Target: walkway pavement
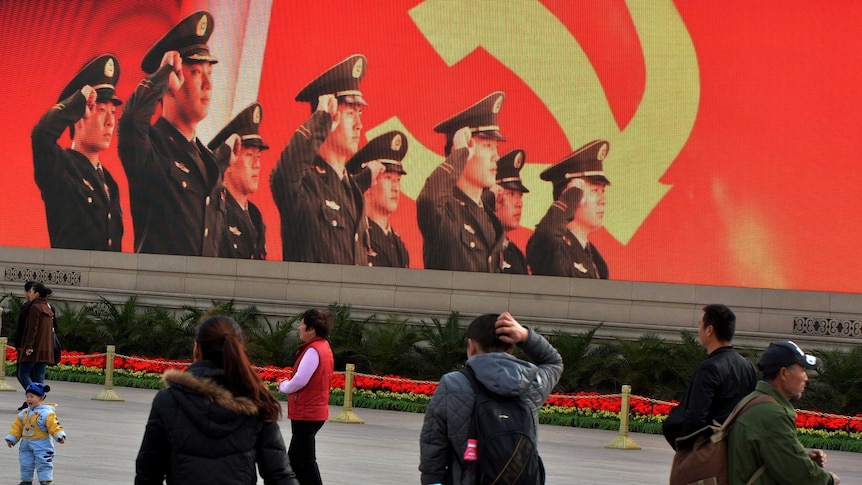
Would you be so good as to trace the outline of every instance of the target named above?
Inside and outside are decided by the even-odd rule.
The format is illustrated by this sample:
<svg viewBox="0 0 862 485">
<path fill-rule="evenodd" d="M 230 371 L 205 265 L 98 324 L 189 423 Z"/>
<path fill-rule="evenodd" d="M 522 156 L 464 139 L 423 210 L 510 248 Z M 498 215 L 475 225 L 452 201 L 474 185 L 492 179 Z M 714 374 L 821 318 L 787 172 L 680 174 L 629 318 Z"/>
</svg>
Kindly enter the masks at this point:
<svg viewBox="0 0 862 485">
<path fill-rule="evenodd" d="M 65 445 L 57 445 L 55 485 L 87 485 L 133 483 L 135 459 L 152 399 L 155 391 L 125 388 L 115 388 L 125 402 L 91 401 L 103 386 L 62 382 L 49 382 L 52 388 L 48 401 L 58 403 L 58 415 L 69 437 Z M 418 463 L 418 437 L 424 415 L 389 411 L 356 409 L 356 413 L 365 420 L 365 424 L 327 423 L 318 436 L 318 458 L 324 482 L 328 484 L 419 484 Z M 615 432 L 541 425 L 539 447 L 547 469 L 549 485 L 636 484 L 666 484 L 672 452 L 661 436 L 632 433 L 632 437 L 643 450 L 605 450 L 604 445 L 616 436 Z M 828 452 L 829 468 L 840 476 L 843 484 L 862 483 L 862 455 L 855 453 Z M 18 483 L 18 446 L 0 452 L 0 483 Z M 14 419 L 15 409 L 24 399 L 23 391 L 0 393 L 0 414 L 8 421 L 0 426 L 10 426 Z M 290 440 L 290 427 L 286 421 L 281 424 L 285 442 Z M 334 407 L 330 409 L 333 416 L 341 410 Z"/>
</svg>

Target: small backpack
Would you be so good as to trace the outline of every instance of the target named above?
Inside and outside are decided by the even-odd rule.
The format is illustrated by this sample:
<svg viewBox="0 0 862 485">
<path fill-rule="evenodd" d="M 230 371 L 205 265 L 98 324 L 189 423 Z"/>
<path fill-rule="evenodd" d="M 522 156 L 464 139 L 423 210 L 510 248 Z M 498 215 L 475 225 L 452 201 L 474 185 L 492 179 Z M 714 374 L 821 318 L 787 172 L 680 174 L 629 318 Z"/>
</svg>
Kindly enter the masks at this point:
<svg viewBox="0 0 862 485">
<path fill-rule="evenodd" d="M 674 455 L 670 473 L 669 485 L 725 485 L 729 484 L 727 437 L 730 431 L 729 427 L 736 418 L 751 407 L 758 404 L 777 401 L 769 395 L 762 395 L 739 403 L 727 419 L 721 424 L 709 425 L 689 435 L 677 438 L 676 442 L 678 451 Z M 757 481 L 767 468 L 763 464 L 746 483 L 751 484 Z M 685 442 L 692 442 L 694 446 L 688 447 L 679 445 Z"/>
<path fill-rule="evenodd" d="M 476 380 L 474 371 L 469 366 L 461 370 L 471 384 L 475 394 L 475 399 L 469 437 L 477 440 L 477 454 L 475 484 L 514 485 L 542 485 L 545 481 L 545 471 L 534 440 L 536 433 L 533 416 L 529 407 L 519 396 L 505 397 L 492 393 Z"/>
</svg>

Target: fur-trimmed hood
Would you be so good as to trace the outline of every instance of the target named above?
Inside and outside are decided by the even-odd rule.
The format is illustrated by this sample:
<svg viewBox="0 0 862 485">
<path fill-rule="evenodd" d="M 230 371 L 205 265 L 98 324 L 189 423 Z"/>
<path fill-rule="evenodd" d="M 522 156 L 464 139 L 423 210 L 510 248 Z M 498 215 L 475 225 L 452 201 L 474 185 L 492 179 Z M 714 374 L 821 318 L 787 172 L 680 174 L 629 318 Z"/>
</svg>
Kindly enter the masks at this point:
<svg viewBox="0 0 862 485">
<path fill-rule="evenodd" d="M 186 371 L 171 369 L 165 372 L 163 378 L 166 385 L 166 391 L 170 394 L 179 410 L 184 413 L 195 426 L 211 437 L 219 437 L 233 433 L 236 428 L 244 423 L 246 417 L 259 415 L 260 411 L 249 398 L 235 396 L 223 385 L 224 377 L 222 371 L 213 364 L 206 361 L 194 362 Z"/>
</svg>

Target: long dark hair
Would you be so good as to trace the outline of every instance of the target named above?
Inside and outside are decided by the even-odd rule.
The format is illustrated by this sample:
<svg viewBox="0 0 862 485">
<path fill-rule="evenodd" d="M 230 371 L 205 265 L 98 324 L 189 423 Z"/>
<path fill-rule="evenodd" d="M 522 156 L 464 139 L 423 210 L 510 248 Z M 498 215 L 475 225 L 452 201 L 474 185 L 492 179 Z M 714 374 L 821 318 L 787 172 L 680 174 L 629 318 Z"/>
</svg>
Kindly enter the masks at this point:
<svg viewBox="0 0 862 485">
<path fill-rule="evenodd" d="M 272 394 L 255 371 L 245 352 L 242 331 L 239 325 L 232 319 L 226 316 L 212 316 L 204 319 L 199 325 L 196 332 L 196 340 L 200 352 L 203 359 L 214 363 L 223 369 L 228 388 L 234 395 L 248 398 L 254 402 L 266 418 L 275 421 L 281 416 L 281 407 L 279 402 Z"/>
<path fill-rule="evenodd" d="M 36 282 L 31 286 L 32 290 L 39 294 L 40 297 L 46 297 L 52 294 L 52 290 L 43 284 L 38 282 Z M 25 286 L 26 288 L 26 283 Z"/>
</svg>

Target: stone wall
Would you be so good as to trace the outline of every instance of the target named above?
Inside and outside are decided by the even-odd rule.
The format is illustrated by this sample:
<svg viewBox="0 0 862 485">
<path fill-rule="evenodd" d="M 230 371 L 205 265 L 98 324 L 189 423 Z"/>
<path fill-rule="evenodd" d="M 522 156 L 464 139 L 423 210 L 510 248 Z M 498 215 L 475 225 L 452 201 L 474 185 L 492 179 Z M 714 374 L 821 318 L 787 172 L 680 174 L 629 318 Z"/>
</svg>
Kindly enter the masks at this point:
<svg viewBox="0 0 862 485">
<path fill-rule="evenodd" d="M 141 304 L 177 308 L 187 304 L 206 308 L 214 300 L 234 300 L 241 305 L 255 304 L 264 314 L 274 318 L 292 317 L 306 308 L 335 302 L 352 305 L 352 315 L 362 317 L 374 314 L 382 320 L 393 313 L 417 321 L 458 311 L 467 318 L 480 313 L 510 311 L 519 319 L 547 333 L 558 329 L 578 334 L 603 322 L 599 338 L 638 337 L 649 332 L 671 339 L 678 339 L 680 330 L 695 331 L 703 305 L 716 302 L 728 304 L 737 313 L 737 345 L 764 347 L 772 340 L 791 339 L 808 348 L 844 348 L 862 343 L 862 294 L 853 294 L 616 281 L 600 281 L 536 276 L 494 275 L 464 272 L 358 267 L 350 266 L 67 250 L 0 247 L 0 293 L 22 295 L 22 283 L 30 278 L 45 282 L 55 290 L 51 299 L 73 303 L 94 303 L 100 296 L 119 303 L 136 294 Z"/>
</svg>

